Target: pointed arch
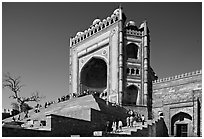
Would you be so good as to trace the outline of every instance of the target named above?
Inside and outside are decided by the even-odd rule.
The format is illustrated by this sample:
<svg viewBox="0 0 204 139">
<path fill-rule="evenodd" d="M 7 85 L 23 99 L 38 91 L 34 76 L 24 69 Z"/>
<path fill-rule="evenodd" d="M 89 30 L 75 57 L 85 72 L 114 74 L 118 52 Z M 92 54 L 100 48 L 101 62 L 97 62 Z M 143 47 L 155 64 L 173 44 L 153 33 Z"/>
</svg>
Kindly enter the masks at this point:
<svg viewBox="0 0 204 139">
<path fill-rule="evenodd" d="M 136 44 L 132 43 L 130 43 L 126 46 L 127 54 L 127 58 L 138 59 L 138 52 L 139 48 Z"/>
<path fill-rule="evenodd" d="M 92 58 L 88 60 L 84 66 L 82 68 L 80 74 L 80 92 L 84 92 L 82 91 L 89 89 L 87 90 L 92 91 L 100 93 L 107 88 L 107 64 L 102 58 L 96 57 L 92 57 Z"/>
<path fill-rule="evenodd" d="M 131 85 L 126 88 L 126 93 L 124 94 L 123 103 L 126 105 L 136 105 L 137 95 L 138 97 L 138 87 L 134 85 Z"/>
<path fill-rule="evenodd" d="M 182 120 L 182 123 L 185 123 L 185 120 L 187 125 L 188 122 L 186 121 L 192 121 L 192 116 L 187 113 L 183 112 L 180 112 L 172 116 L 171 121 L 171 135 L 174 135 L 178 133 L 174 133 L 175 131 L 175 127 L 176 129 L 175 124 L 177 121 L 181 122 Z"/>
</svg>

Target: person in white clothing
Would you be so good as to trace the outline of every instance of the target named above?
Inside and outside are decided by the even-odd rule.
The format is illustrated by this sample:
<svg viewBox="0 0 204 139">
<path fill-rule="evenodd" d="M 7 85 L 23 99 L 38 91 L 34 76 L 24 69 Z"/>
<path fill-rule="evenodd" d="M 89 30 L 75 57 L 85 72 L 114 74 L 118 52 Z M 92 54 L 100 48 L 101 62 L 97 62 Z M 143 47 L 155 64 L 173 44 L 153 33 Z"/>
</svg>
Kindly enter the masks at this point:
<svg viewBox="0 0 204 139">
<path fill-rule="evenodd" d="M 141 118 L 142 120 L 142 125 L 144 125 L 145 119 L 144 115 L 143 114 Z"/>
<path fill-rule="evenodd" d="M 113 121 L 112 128 L 114 133 L 116 133 L 116 129 L 117 125 L 116 126 L 116 121 Z"/>
<path fill-rule="evenodd" d="M 121 120 L 119 120 L 118 125 L 118 130 L 121 131 L 122 131 L 122 128 L 123 124 Z"/>
</svg>

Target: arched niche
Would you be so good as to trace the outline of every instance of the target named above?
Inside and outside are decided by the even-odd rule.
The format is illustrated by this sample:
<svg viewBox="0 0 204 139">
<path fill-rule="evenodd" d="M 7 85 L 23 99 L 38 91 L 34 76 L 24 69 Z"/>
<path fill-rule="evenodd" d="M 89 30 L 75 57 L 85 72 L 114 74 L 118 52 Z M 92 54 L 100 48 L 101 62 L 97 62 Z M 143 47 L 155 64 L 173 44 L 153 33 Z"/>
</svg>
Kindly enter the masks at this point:
<svg viewBox="0 0 204 139">
<path fill-rule="evenodd" d="M 80 92 L 82 93 L 85 91 L 83 90 L 88 90 L 92 92 L 95 92 L 100 93 L 104 91 L 107 87 L 107 66 L 106 62 L 102 59 L 97 57 L 93 57 L 88 61 L 87 61 L 85 65 L 82 68 L 80 74 Z"/>
<path fill-rule="evenodd" d="M 131 85 L 126 88 L 126 93 L 124 95 L 123 100 L 123 104 L 128 105 L 136 105 L 136 102 L 138 94 L 138 87 L 134 85 Z"/>
<path fill-rule="evenodd" d="M 187 113 L 183 112 L 180 112 L 178 113 L 173 116 L 172 115 L 171 122 L 171 135 L 181 137 L 183 136 L 184 137 L 189 135 L 190 133 L 192 118 L 192 116 Z"/>
<path fill-rule="evenodd" d="M 138 53 L 139 49 L 138 45 L 137 45 L 133 43 L 129 43 L 126 47 L 127 54 L 127 58 L 134 59 L 138 59 Z"/>
</svg>

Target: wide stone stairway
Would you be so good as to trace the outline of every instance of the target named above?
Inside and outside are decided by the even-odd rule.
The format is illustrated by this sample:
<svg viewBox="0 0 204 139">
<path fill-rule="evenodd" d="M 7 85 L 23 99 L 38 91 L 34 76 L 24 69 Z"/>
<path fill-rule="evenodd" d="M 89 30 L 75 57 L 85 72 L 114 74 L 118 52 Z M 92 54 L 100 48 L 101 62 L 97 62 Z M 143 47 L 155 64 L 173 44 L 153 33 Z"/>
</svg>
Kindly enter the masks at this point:
<svg viewBox="0 0 204 139">
<path fill-rule="evenodd" d="M 162 120 L 163 119 L 159 118 L 155 120 L 149 120 L 145 121 L 144 125 L 142 125 L 142 122 L 138 122 L 132 127 L 128 127 L 126 126 L 122 127 L 122 131 L 118 131 L 115 133 L 112 132 L 104 134 L 103 136 L 116 137 L 125 137 L 123 136 L 130 137 L 149 137 L 164 136 L 168 136 L 163 134 L 165 133 L 163 133 L 158 130 L 160 127 L 162 131 Z"/>
<path fill-rule="evenodd" d="M 24 118 L 26 113 L 21 113 L 14 116 L 15 119 L 19 119 L 14 122 L 21 124 L 17 127 L 19 128 L 29 130 L 18 135 L 19 131 L 15 131 L 15 136 L 22 136 L 26 133 L 29 133 L 32 129 L 32 131 L 41 132 L 39 135 L 44 137 L 43 131 L 48 132 L 45 136 L 69 136 L 73 135 L 86 136 L 94 136 L 94 132 L 100 131 L 102 134 L 98 136 L 113 136 L 117 137 L 124 136 L 130 136 L 139 137 L 143 136 L 146 137 L 167 136 L 160 131 L 164 129 L 163 118 L 156 119 L 152 120 L 147 120 L 143 126 L 141 122 L 137 122 L 131 127 L 126 127 L 127 109 L 109 102 L 109 103 L 98 97 L 93 95 L 86 95 L 88 96 L 79 97 L 75 98 L 65 101 L 57 103 L 51 105 L 46 108 L 43 107 L 38 110 L 40 111 L 36 113 L 33 109 L 28 112 L 28 117 Z M 123 123 L 124 127 L 122 127 L 122 131 L 114 133 L 113 132 L 105 133 L 106 125 L 107 120 L 111 122 L 116 119 L 121 119 Z M 10 127 L 12 126 L 6 123 L 10 123 L 13 121 L 13 117 L 12 117 L 3 120 L 3 127 Z M 38 136 L 39 133 L 28 134 L 31 135 Z M 10 132 L 6 132 L 6 136 L 9 136 Z M 15 126 L 11 128 L 15 128 L 18 126 Z"/>
<path fill-rule="evenodd" d="M 88 129 L 87 128 L 88 125 L 90 130 L 86 132 L 92 132 L 91 135 L 93 135 L 93 133 L 94 129 L 99 130 L 105 130 L 106 122 L 107 121 L 112 121 L 116 118 L 125 119 L 126 115 L 126 109 L 122 108 L 123 107 L 113 105 L 112 103 L 108 103 L 102 99 L 96 96 L 92 95 L 86 95 L 88 96 L 78 97 L 69 100 L 57 103 L 51 105 L 46 108 L 43 107 L 38 110 L 40 111 L 36 113 L 33 109 L 28 112 L 28 116 L 29 117 L 25 118 L 25 113 L 21 113 L 17 115 L 13 116 L 16 120 L 15 122 L 19 123 L 22 125 L 18 128 L 37 130 L 44 130 L 54 132 L 53 134 L 60 134 L 60 132 L 67 135 L 76 134 L 80 135 L 80 131 L 84 131 Z M 3 127 L 11 127 L 10 123 L 13 121 L 13 117 L 10 117 L 11 118 L 4 119 L 3 122 L 4 123 Z M 72 127 L 70 126 L 74 126 L 78 132 L 72 131 Z M 65 122 L 69 120 L 69 123 Z M 59 129 L 65 129 L 64 131 Z M 87 124 L 87 126 L 86 126 L 83 124 Z M 42 124 L 44 121 L 44 125 Z"/>
</svg>

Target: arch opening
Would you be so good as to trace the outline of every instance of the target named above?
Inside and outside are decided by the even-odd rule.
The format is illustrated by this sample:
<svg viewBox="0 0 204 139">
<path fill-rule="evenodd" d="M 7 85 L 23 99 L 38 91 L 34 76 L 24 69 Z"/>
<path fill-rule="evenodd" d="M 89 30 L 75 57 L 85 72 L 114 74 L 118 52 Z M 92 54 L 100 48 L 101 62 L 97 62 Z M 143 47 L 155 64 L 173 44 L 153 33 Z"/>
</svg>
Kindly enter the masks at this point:
<svg viewBox="0 0 204 139">
<path fill-rule="evenodd" d="M 89 93 L 99 94 L 103 92 L 107 87 L 107 65 L 105 61 L 99 58 L 93 58 L 89 60 L 83 67 L 80 74 L 80 93 L 83 94 L 84 92 Z"/>
<path fill-rule="evenodd" d="M 138 48 L 139 48 L 136 44 L 132 43 L 130 43 L 129 45 L 128 43 L 126 50 L 127 48 L 127 58 L 136 59 L 138 59 Z"/>
<path fill-rule="evenodd" d="M 171 118 L 171 135 L 178 136 L 187 136 L 188 134 L 188 130 L 187 132 L 188 128 L 189 124 L 188 125 L 189 121 L 192 121 L 192 119 L 191 115 L 187 114 L 189 113 L 180 112 L 176 114 Z"/>
<path fill-rule="evenodd" d="M 127 87 L 126 92 L 124 95 L 123 102 L 125 105 L 136 105 L 136 102 L 138 93 L 138 89 L 135 85 L 131 85 Z"/>
</svg>

